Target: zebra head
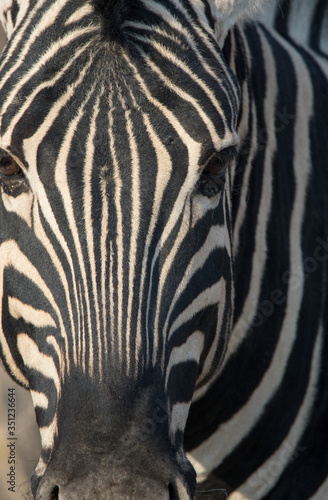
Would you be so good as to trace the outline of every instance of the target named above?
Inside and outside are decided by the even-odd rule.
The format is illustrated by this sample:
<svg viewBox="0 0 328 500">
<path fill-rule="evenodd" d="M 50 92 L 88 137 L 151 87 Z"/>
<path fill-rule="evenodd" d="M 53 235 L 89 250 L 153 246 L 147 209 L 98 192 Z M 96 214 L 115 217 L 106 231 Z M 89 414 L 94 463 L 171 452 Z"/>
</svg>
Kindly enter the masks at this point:
<svg viewBox="0 0 328 500">
<path fill-rule="evenodd" d="M 91 499 L 192 499 L 195 491 L 195 474 L 183 451 L 183 437 L 193 392 L 204 390 L 220 367 L 231 325 L 233 294 L 231 231 L 231 181 L 238 138 L 236 131 L 240 102 L 239 87 L 214 37 L 213 21 L 220 21 L 220 6 L 225 13 L 225 2 L 212 6 L 212 17 L 207 3 L 175 0 L 142 1 L 14 0 L 4 4 L 2 18 L 8 25 L 9 40 L 1 59 L 0 74 L 1 155 L 0 240 L 0 337 L 2 363 L 15 380 L 31 391 L 42 442 L 42 453 L 31 482 L 35 499 Z"/>
</svg>

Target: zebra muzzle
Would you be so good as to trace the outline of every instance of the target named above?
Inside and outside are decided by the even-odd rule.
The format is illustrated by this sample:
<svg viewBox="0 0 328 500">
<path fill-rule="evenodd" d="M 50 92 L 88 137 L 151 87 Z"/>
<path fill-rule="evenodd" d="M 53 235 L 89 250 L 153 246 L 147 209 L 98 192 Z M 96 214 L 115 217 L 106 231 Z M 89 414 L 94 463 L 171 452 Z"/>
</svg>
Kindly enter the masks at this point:
<svg viewBox="0 0 328 500">
<path fill-rule="evenodd" d="M 48 479 L 42 484 L 41 484 L 36 496 L 36 500 L 155 500 L 190 500 L 192 498 L 184 488 L 178 487 L 175 481 L 167 485 L 164 485 L 151 479 L 139 477 L 133 478 L 126 482 L 121 482 L 118 480 L 116 484 L 106 485 L 101 486 L 98 479 L 90 474 L 85 477 L 77 477 L 62 487 L 54 484 Z"/>
</svg>

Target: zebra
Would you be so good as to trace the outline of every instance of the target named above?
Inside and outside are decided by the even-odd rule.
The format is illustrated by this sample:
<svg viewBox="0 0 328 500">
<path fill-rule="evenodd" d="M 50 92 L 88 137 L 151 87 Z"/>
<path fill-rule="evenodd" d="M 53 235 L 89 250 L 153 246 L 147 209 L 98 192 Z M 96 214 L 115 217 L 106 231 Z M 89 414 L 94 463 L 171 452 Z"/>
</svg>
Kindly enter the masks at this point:
<svg viewBox="0 0 328 500">
<path fill-rule="evenodd" d="M 302 2 L 284 0 L 277 3 L 273 2 L 264 10 L 261 20 L 267 25 L 272 27 L 285 37 L 288 37 L 299 44 L 312 49 L 317 55 L 326 57 L 328 53 L 327 31 L 328 27 L 328 15 L 326 2 Z"/>
<path fill-rule="evenodd" d="M 327 375 L 325 371 L 327 316 L 328 204 L 327 144 L 328 70 L 324 28 L 313 46 L 293 32 L 292 25 L 277 24 L 269 8 L 265 24 L 242 24 L 264 1 L 139 0 L 11 0 L 2 3 L 1 17 L 9 39 L 0 61 L 0 319 L 1 360 L 15 381 L 30 390 L 41 435 L 42 454 L 30 481 L 35 500 L 115 499 L 181 500 L 224 497 L 226 491 L 230 499 L 323 499 L 327 497 Z M 327 2 L 317 1 L 324 27 Z"/>
</svg>

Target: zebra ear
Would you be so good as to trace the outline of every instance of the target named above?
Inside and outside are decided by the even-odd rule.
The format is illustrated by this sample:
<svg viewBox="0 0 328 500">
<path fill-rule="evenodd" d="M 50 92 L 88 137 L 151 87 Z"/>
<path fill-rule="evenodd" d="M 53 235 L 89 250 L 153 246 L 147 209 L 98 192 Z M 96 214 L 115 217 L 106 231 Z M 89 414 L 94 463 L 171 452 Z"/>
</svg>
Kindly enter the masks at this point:
<svg viewBox="0 0 328 500">
<path fill-rule="evenodd" d="M 9 39 L 13 31 L 16 20 L 17 15 L 19 8 L 18 1 L 14 0 L 0 0 L 0 21 L 5 31 L 7 40 Z"/>
<path fill-rule="evenodd" d="M 246 20 L 254 19 L 259 11 L 264 7 L 266 3 L 269 3 L 269 0 L 207 0 L 210 7 L 212 16 L 215 24 L 215 31 L 219 44 L 222 46 L 227 33 L 232 26 L 238 22 Z"/>
</svg>

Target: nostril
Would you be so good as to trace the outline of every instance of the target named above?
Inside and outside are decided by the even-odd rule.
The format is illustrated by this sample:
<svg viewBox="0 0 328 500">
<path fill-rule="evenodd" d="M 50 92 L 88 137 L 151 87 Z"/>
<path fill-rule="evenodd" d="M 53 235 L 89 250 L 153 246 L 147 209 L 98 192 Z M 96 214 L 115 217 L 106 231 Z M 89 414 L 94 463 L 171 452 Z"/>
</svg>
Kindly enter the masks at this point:
<svg viewBox="0 0 328 500">
<path fill-rule="evenodd" d="M 50 495 L 49 500 L 59 500 L 59 487 L 57 486 L 55 486 L 51 492 Z"/>
<path fill-rule="evenodd" d="M 174 483 L 170 483 L 168 487 L 169 493 L 169 500 L 179 500 L 178 492 L 177 491 L 176 487 Z"/>
</svg>

